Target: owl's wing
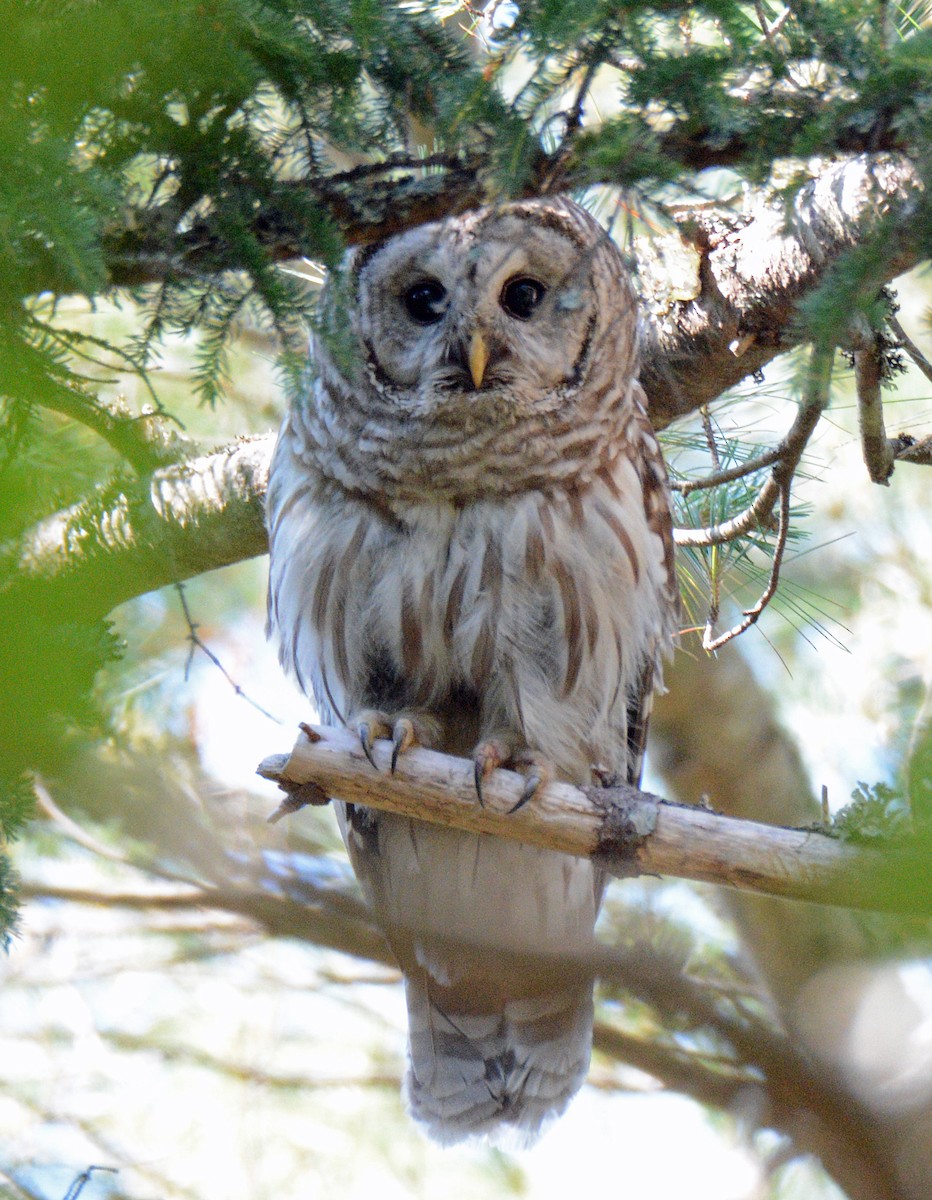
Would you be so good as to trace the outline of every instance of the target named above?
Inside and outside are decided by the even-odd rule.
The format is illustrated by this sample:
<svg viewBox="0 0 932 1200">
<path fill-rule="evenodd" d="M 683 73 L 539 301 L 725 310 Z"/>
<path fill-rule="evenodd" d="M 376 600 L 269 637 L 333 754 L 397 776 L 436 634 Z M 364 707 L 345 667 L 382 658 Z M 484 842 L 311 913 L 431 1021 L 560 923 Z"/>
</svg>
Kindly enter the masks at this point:
<svg viewBox="0 0 932 1200">
<path fill-rule="evenodd" d="M 629 698 L 627 708 L 627 742 L 628 782 L 635 787 L 640 787 L 650 716 L 653 702 L 655 671 L 654 663 L 649 663 L 642 672 L 636 692 Z"/>
<path fill-rule="evenodd" d="M 662 647 L 667 645 L 677 629 L 681 613 L 681 604 L 675 566 L 675 551 L 668 476 L 656 435 L 647 415 L 647 399 L 641 385 L 635 381 L 632 388 L 639 447 L 636 466 L 641 485 L 644 508 L 649 529 L 661 545 L 666 586 L 658 597 L 662 605 L 661 642 L 652 660 L 648 660 L 639 677 L 636 689 L 629 695 L 627 714 L 628 771 L 630 784 L 640 786 L 649 722 L 655 691 L 662 688 Z"/>
</svg>

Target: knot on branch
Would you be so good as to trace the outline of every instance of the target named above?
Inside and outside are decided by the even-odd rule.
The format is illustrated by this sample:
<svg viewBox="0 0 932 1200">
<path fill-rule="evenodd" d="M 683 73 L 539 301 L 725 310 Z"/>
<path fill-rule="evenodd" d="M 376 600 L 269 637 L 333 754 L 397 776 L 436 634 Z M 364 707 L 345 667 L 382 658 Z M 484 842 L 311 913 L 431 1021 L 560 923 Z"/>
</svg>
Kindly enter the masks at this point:
<svg viewBox="0 0 932 1200">
<path fill-rule="evenodd" d="M 602 787 L 581 788 L 595 808 L 604 813 L 593 858 L 605 870 L 619 878 L 637 876 L 643 872 L 636 854 L 646 840 L 656 829 L 660 798 L 641 791 L 631 785 L 618 783 Z"/>
</svg>

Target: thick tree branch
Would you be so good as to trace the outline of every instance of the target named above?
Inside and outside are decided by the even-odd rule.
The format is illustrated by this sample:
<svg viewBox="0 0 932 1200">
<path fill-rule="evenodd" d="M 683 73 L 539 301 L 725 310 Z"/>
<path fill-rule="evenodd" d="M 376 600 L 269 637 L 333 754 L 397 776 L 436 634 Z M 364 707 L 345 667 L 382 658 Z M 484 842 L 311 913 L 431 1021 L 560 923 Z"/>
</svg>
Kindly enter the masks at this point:
<svg viewBox="0 0 932 1200">
<path fill-rule="evenodd" d="M 273 438 L 269 436 L 239 441 L 214 454 L 158 470 L 150 476 L 103 490 L 81 503 L 53 515 L 31 529 L 16 544 L 4 547 L 0 560 L 7 583 L 0 588 L 0 610 L 15 612 L 19 604 L 70 620 L 100 618 L 121 603 L 139 594 L 266 552 L 264 497 Z"/>
<path fill-rule="evenodd" d="M 658 428 L 710 401 L 800 341 L 805 332 L 798 326 L 798 301 L 814 290 L 844 253 L 853 249 L 886 218 L 890 223 L 883 277 L 872 281 L 877 288 L 917 263 L 917 248 L 909 228 L 910 214 L 920 195 L 913 170 L 905 159 L 888 155 L 864 156 L 836 165 L 802 189 L 788 210 L 779 200 L 768 200 L 746 217 L 706 212 L 683 222 L 683 234 L 697 248 L 700 257 L 694 299 L 670 299 L 663 256 L 645 257 L 640 280 L 650 303 L 641 376 L 650 401 L 651 418 Z"/>
<path fill-rule="evenodd" d="M 916 177 L 906 157 L 891 154 L 864 154 L 833 166 L 802 190 L 788 211 L 780 200 L 767 200 L 748 216 L 738 217 L 730 210 L 694 215 L 682 224 L 683 235 L 700 253 L 696 295 L 688 301 L 671 299 L 663 259 L 647 251 L 641 280 L 651 299 L 642 379 L 650 401 L 652 419 L 658 428 L 720 395 L 800 339 L 793 327 L 798 299 L 816 286 L 843 253 L 859 244 L 885 214 L 892 220 L 886 265 L 877 287 L 915 264 L 917 251 L 909 220 L 917 195 Z M 465 160 L 440 156 L 427 162 L 436 173 L 398 174 L 403 160 L 393 160 L 323 179 L 282 184 L 282 203 L 276 208 L 274 199 L 257 210 L 252 232 L 273 258 L 279 261 L 314 253 L 307 231 L 297 226 L 286 192 L 296 189 L 309 190 L 349 244 L 365 243 L 492 201 L 479 159 Z M 169 201 L 160 207 L 132 213 L 123 228 L 111 231 L 104 244 L 112 284 L 125 287 L 168 278 L 194 277 L 232 268 L 228 247 L 208 220 L 185 221 L 186 213 Z M 524 194 L 535 195 L 544 188 L 553 166 L 544 158 Z M 570 175 L 560 177 L 560 187 L 568 191 L 581 182 Z"/>
<path fill-rule="evenodd" d="M 137 416 L 121 401 L 110 403 L 83 395 L 76 390 L 62 387 L 42 395 L 41 405 L 87 426 L 105 441 L 139 473 L 145 473 L 176 462 L 192 453 L 194 443 L 177 431 L 169 428 L 167 415 L 149 408 Z"/>
<path fill-rule="evenodd" d="M 358 740 L 345 730 L 308 726 L 289 755 L 265 759 L 258 773 L 280 782 L 287 793 L 311 784 L 316 802 L 322 794 L 454 827 L 502 836 L 580 856 L 592 856 L 615 875 L 661 874 L 706 881 L 783 897 L 896 912 L 932 911 L 898 886 L 890 877 L 891 861 L 909 868 L 913 856 L 857 849 L 811 830 L 794 830 L 729 818 L 701 809 L 671 805 L 629 786 L 580 789 L 564 783 L 550 783 L 518 812 L 512 812 L 526 781 L 512 772 L 495 771 L 483 789 L 484 805 L 477 804 L 471 762 L 421 749 L 407 752 L 390 773 L 391 743 L 378 742 L 373 754 L 380 773 L 375 776 Z"/>
<path fill-rule="evenodd" d="M 646 265 L 642 275 L 651 312 L 642 369 L 657 425 L 692 411 L 778 354 L 800 336 L 794 327 L 797 300 L 817 286 L 842 252 L 853 247 L 876 221 L 881 202 L 906 213 L 915 196 L 912 173 L 906 161 L 878 155 L 834 167 L 800 194 L 786 227 L 783 209 L 774 203 L 749 220 L 703 217 L 698 293 L 692 301 L 658 301 L 657 266 Z M 77 617 L 100 616 L 132 596 L 266 551 L 262 506 L 272 439 L 236 444 L 209 456 L 154 472 L 151 477 L 97 493 L 79 505 L 48 518 L 0 553 L 0 569 L 21 575 L 0 588 L 0 604 L 16 598 Z M 888 262 L 890 274 L 911 266 L 916 257 L 907 233 L 899 227 L 902 244 Z M 769 515 L 781 491 L 771 477 L 754 507 L 753 520 Z M 925 461 L 902 437 L 892 445 L 898 460 Z M 733 346 L 748 347 L 737 358 Z"/>
<path fill-rule="evenodd" d="M 349 245 L 363 244 L 393 235 L 411 227 L 480 206 L 489 199 L 478 163 L 440 154 L 417 162 L 418 173 L 398 173 L 415 164 L 408 156 L 390 158 L 384 163 L 356 168 L 325 178 L 282 182 L 277 206 L 274 197 L 256 213 L 251 232 L 276 262 L 306 256 L 313 244 L 295 217 L 289 193 L 309 194 Z M 113 286 L 137 286 L 170 278 L 194 278 L 231 268 L 229 244 L 209 219 L 191 219 L 184 207 L 171 199 L 157 207 L 130 211 L 121 227 L 109 230 L 104 241 L 104 253 Z"/>
</svg>

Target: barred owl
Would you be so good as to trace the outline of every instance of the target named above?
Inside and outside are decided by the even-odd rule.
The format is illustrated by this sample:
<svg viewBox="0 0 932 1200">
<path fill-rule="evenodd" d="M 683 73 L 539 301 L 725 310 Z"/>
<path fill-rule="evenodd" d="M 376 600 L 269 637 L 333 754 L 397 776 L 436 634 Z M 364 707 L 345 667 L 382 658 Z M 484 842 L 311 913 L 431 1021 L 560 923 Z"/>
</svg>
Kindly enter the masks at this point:
<svg viewBox="0 0 932 1200">
<path fill-rule="evenodd" d="M 552 198 L 493 207 L 421 227 L 352 252 L 324 302 L 332 327 L 314 346 L 314 384 L 284 420 L 271 471 L 268 505 L 271 551 L 269 617 L 284 663 L 328 720 L 354 729 L 368 753 L 373 737 L 393 738 L 396 757 L 414 743 L 473 758 L 478 797 L 487 772 L 504 765 L 525 774 L 525 800 L 549 777 L 589 785 L 594 764 L 632 781 L 639 777 L 650 697 L 672 637 L 677 607 L 666 475 L 636 376 L 636 299 L 622 256 L 596 221 L 569 200 Z M 584 1079 L 591 1053 L 592 980 L 564 963 L 586 958 L 605 882 L 590 860 L 339 804 L 340 825 L 355 869 L 404 971 L 409 1019 L 407 1098 L 412 1112 L 441 1143 L 505 1130 L 531 1141 L 546 1119 L 562 1112 Z"/>
</svg>

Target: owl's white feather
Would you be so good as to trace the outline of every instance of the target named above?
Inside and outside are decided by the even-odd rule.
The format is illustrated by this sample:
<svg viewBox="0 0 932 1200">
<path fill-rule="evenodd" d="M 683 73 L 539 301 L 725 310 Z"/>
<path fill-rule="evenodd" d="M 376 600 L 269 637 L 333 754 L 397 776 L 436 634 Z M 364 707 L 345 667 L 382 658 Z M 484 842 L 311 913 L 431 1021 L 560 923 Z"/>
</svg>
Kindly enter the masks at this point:
<svg viewBox="0 0 932 1200">
<path fill-rule="evenodd" d="M 632 289 L 618 251 L 586 213 L 566 200 L 509 205 L 426 227 L 351 256 L 345 277 L 357 366 L 342 366 L 318 343 L 316 385 L 285 419 L 270 478 L 270 624 L 279 637 L 282 660 L 330 717 L 351 724 L 363 709 L 413 714 L 436 748 L 463 755 L 506 730 L 516 745 L 547 757 L 559 777 L 588 784 L 594 764 L 634 779 L 638 773 L 651 684 L 674 630 L 676 599 L 665 475 L 634 372 L 636 319 Z M 341 809 L 341 826 L 357 872 L 405 972 L 410 1021 L 408 1095 L 412 1110 L 442 1143 L 507 1127 L 526 1139 L 566 1106 L 585 1076 L 591 1044 L 592 987 L 577 966 L 590 948 L 604 881 L 589 861 L 358 809 Z M 423 277 L 443 284 L 443 317 L 425 326 L 405 317 L 405 295 Z M 530 317 L 517 319 L 503 305 L 509 279 L 541 280 L 544 299 Z M 477 387 L 469 377 L 466 349 L 477 328 L 490 348 L 488 370 Z"/>
</svg>

